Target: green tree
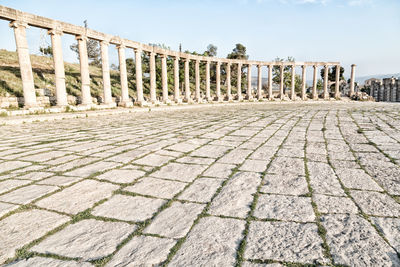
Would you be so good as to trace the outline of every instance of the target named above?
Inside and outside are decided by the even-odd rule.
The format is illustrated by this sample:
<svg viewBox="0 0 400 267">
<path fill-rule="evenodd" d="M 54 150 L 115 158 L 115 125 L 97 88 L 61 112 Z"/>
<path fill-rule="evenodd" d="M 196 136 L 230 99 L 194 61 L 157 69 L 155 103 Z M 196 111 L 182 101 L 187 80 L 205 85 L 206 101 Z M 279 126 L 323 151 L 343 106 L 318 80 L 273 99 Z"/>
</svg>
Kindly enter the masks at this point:
<svg viewBox="0 0 400 267">
<path fill-rule="evenodd" d="M 87 52 L 88 54 L 89 64 L 99 66 L 101 65 L 101 52 L 100 45 L 99 41 L 92 39 L 88 38 L 87 43 Z M 69 48 L 77 54 L 78 61 L 79 59 L 79 50 L 78 43 L 76 43 L 72 45 Z M 88 27 L 87 22 L 85 19 L 84 24 L 84 25 L 87 30 Z"/>
<path fill-rule="evenodd" d="M 47 56 L 51 56 L 49 57 L 53 56 L 53 50 L 51 46 L 46 46 L 48 47 L 39 47 L 39 51 L 43 54 L 41 55 Z"/>
<path fill-rule="evenodd" d="M 246 48 L 243 44 L 237 43 L 239 44 L 236 44 L 232 51 L 232 52 L 227 55 L 227 59 L 241 59 L 246 60 L 250 57 L 246 53 Z M 242 66 L 241 87 L 242 94 L 246 91 L 247 77 L 246 72 L 247 66 Z M 234 63 L 231 67 L 231 82 L 236 88 L 237 84 L 237 79 L 238 65 Z M 225 67 L 223 70 L 225 74 L 226 72 Z"/>
<path fill-rule="evenodd" d="M 332 66 L 334 67 L 328 68 L 328 80 L 332 82 L 335 82 L 336 80 L 336 71 L 337 67 L 336 66 Z M 343 75 L 344 73 L 344 68 L 342 67 L 340 67 L 340 71 L 339 80 L 345 80 Z M 322 68 L 320 72 L 320 73 L 322 80 L 324 80 L 325 70 L 325 68 Z"/>
<path fill-rule="evenodd" d="M 292 67 L 287 65 L 283 67 L 283 76 L 284 90 L 288 88 L 291 88 L 292 72 Z M 275 65 L 272 70 L 273 75 L 272 79 L 274 83 L 279 84 L 281 83 L 280 78 L 281 70 L 280 66 Z M 302 81 L 300 75 L 296 74 L 295 77 L 295 92 L 300 94 L 301 90 Z M 282 58 L 277 57 L 273 60 L 276 62 L 284 62 L 285 60 Z M 289 56 L 286 61 L 291 62 L 295 62 L 295 58 Z"/>
</svg>

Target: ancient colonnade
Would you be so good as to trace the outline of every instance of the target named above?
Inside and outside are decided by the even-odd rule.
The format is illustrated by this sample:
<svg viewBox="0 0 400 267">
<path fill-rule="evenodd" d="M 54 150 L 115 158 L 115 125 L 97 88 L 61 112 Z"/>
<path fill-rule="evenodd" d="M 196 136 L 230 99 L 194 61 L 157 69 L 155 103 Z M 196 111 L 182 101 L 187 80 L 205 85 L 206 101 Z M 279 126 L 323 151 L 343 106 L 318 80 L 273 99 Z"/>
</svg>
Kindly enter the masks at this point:
<svg viewBox="0 0 400 267">
<path fill-rule="evenodd" d="M 178 103 L 187 102 L 221 101 L 263 99 L 273 100 L 273 92 L 272 71 L 275 66 L 279 66 L 281 75 L 278 98 L 283 99 L 285 95 L 283 70 L 287 66 L 291 67 L 292 76 L 289 95 L 291 100 L 296 100 L 295 83 L 295 73 L 296 67 L 302 67 L 302 79 L 300 96 L 302 100 L 307 100 L 306 85 L 306 68 L 313 68 L 313 81 L 311 95 L 311 99 L 318 99 L 317 88 L 318 67 L 326 68 L 323 83 L 323 99 L 330 99 L 328 72 L 330 67 L 336 66 L 336 79 L 334 93 L 336 99 L 341 98 L 339 85 L 340 71 L 340 63 L 336 62 L 271 62 L 228 59 L 193 55 L 164 49 L 113 36 L 82 27 L 42 17 L 5 7 L 0 6 L 0 19 L 10 21 L 10 26 L 14 31 L 23 87 L 24 105 L 28 108 L 37 106 L 33 76 L 26 34 L 28 26 L 38 27 L 47 30 L 51 37 L 55 75 L 56 100 L 57 106 L 68 106 L 65 80 L 65 76 L 61 37 L 64 33 L 74 35 L 78 43 L 80 64 L 81 86 L 81 105 L 89 107 L 93 105 L 90 89 L 89 63 L 87 49 L 88 37 L 100 42 L 101 52 L 103 83 L 103 105 L 114 105 L 111 92 L 110 69 L 108 50 L 111 44 L 116 46 L 118 53 L 121 90 L 119 105 L 127 107 L 133 106 L 132 100 L 129 96 L 125 53 L 127 49 L 133 49 L 135 53 L 136 81 L 136 95 L 135 104 L 141 105 L 174 102 Z M 149 55 L 150 75 L 150 97 L 146 100 L 143 93 L 142 53 Z M 167 58 L 174 58 L 174 87 L 173 96 L 168 95 L 167 66 Z M 211 96 L 210 77 L 210 67 L 212 63 L 216 67 L 216 86 L 215 95 Z M 156 88 L 156 56 L 161 57 L 161 80 L 162 88 Z M 184 60 L 184 92 L 181 97 L 179 78 L 179 61 Z M 258 70 L 257 90 L 254 95 L 251 85 L 251 70 L 254 65 Z M 195 62 L 195 91 L 191 93 L 189 66 L 190 62 Z M 231 74 L 232 65 L 237 65 L 237 75 L 236 94 L 232 93 Z M 206 63 L 205 92 L 201 92 L 200 63 Z M 223 64 L 226 71 L 226 95 L 221 95 L 221 68 Z M 242 94 L 241 82 L 242 72 L 242 67 L 247 67 L 247 83 L 246 93 Z M 268 67 L 268 80 L 267 93 L 262 88 L 262 67 Z M 352 65 L 350 91 L 350 96 L 354 94 L 355 65 Z M 161 90 L 162 94 L 161 101 L 157 99 L 157 90 Z"/>
<path fill-rule="evenodd" d="M 380 101 L 389 102 L 400 102 L 400 79 L 392 78 L 384 78 L 384 79 L 377 81 L 373 81 L 370 88 L 370 96 L 374 97 L 377 101 L 382 102 Z"/>
</svg>

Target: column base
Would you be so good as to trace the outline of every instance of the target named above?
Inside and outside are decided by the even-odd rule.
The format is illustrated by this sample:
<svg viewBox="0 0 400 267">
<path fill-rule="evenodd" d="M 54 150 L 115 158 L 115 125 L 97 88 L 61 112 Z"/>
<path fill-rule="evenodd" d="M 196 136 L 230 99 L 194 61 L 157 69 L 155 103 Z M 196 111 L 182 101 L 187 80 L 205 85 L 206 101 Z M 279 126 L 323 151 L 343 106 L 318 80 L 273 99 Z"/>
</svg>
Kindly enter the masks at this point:
<svg viewBox="0 0 400 267">
<path fill-rule="evenodd" d="M 133 107 L 133 102 L 129 100 L 130 101 L 122 101 L 118 103 L 118 106 L 125 107 Z"/>
<path fill-rule="evenodd" d="M 233 101 L 233 99 L 232 95 L 229 95 L 225 97 L 225 100 L 228 101 Z"/>
<path fill-rule="evenodd" d="M 183 100 L 182 102 L 182 99 L 174 99 L 174 102 L 177 104 L 182 104 Z"/>
<path fill-rule="evenodd" d="M 244 99 L 242 95 L 238 95 L 237 97 L 237 101 L 243 101 L 243 99 Z"/>
<path fill-rule="evenodd" d="M 223 101 L 223 97 L 221 96 L 216 96 L 214 99 L 215 102 L 222 102 Z"/>
<path fill-rule="evenodd" d="M 114 102 L 111 102 L 107 103 L 102 103 L 99 105 L 111 108 L 114 108 L 118 105 Z"/>
<path fill-rule="evenodd" d="M 252 101 L 253 100 L 253 96 L 251 96 L 247 95 L 246 98 L 246 100 Z"/>
<path fill-rule="evenodd" d="M 262 95 L 258 95 L 257 98 L 257 100 L 263 100 L 264 98 Z"/>
<path fill-rule="evenodd" d="M 134 104 L 139 106 L 140 107 L 149 106 L 148 102 L 144 100 L 140 101 L 136 101 Z"/>
<path fill-rule="evenodd" d="M 169 99 L 165 99 L 167 100 L 163 100 L 162 103 L 169 105 L 171 104 L 171 100 Z"/>
</svg>

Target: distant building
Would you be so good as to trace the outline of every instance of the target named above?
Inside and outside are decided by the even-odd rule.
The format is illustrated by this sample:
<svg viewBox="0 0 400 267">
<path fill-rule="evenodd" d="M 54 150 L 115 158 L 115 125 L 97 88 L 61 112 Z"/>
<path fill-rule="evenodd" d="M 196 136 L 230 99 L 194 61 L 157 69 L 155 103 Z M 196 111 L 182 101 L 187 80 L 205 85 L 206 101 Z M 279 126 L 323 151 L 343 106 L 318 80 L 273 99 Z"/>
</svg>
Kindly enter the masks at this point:
<svg viewBox="0 0 400 267">
<path fill-rule="evenodd" d="M 370 96 L 374 97 L 376 101 L 382 102 L 400 102 L 400 79 L 392 77 L 393 78 L 385 78 L 381 80 L 379 79 L 370 79 L 365 82 L 372 80 L 370 86 L 369 85 L 370 92 Z"/>
<path fill-rule="evenodd" d="M 379 82 L 382 80 L 375 78 L 371 78 L 367 80 L 365 80 L 364 85 L 365 87 L 369 87 L 371 86 L 373 82 Z"/>
</svg>

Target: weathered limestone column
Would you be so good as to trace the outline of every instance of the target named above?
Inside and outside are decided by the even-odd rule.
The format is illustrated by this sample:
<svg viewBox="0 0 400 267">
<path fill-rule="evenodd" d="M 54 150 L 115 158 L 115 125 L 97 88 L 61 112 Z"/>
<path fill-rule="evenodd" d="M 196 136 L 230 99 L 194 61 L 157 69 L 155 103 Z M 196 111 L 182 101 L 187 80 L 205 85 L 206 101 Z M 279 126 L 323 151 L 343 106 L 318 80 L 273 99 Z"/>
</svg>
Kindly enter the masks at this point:
<svg viewBox="0 0 400 267">
<path fill-rule="evenodd" d="M 185 60 L 184 67 L 185 91 L 185 101 L 187 102 L 191 102 L 190 82 L 189 73 L 189 65 L 190 61 L 187 57 Z"/>
<path fill-rule="evenodd" d="M 242 101 L 243 99 L 241 87 L 242 68 L 242 63 L 238 63 L 237 81 L 237 93 L 238 101 Z"/>
<path fill-rule="evenodd" d="M 174 60 L 174 100 L 176 103 L 180 103 L 183 101 L 180 99 L 179 82 L 179 58 L 177 55 Z"/>
<path fill-rule="evenodd" d="M 34 86 L 34 82 L 31 63 L 30 58 L 28 45 L 26 37 L 26 29 L 28 26 L 28 24 L 18 21 L 14 21 L 9 24 L 12 29 L 14 29 L 14 33 L 17 51 L 19 61 L 22 83 L 23 87 L 24 101 L 24 107 L 28 108 L 37 106 L 35 89 Z"/>
<path fill-rule="evenodd" d="M 262 93 L 262 65 L 258 65 L 257 68 L 258 66 L 258 74 L 257 91 L 257 99 L 260 100 L 263 98 Z"/>
<path fill-rule="evenodd" d="M 271 100 L 273 99 L 272 81 L 272 73 L 273 65 L 269 65 L 268 68 L 268 99 Z"/>
<path fill-rule="evenodd" d="M 323 96 L 325 100 L 329 99 L 328 84 L 328 75 L 329 69 L 328 65 L 325 65 L 324 78 L 324 86 L 323 84 L 324 91 Z"/>
<path fill-rule="evenodd" d="M 295 100 L 295 95 L 296 97 L 295 92 L 295 65 L 292 65 L 291 74 L 291 100 Z"/>
<path fill-rule="evenodd" d="M 355 69 L 356 65 L 354 64 L 352 64 L 351 67 L 351 75 L 350 90 L 350 97 L 354 95 L 355 91 L 354 89 L 355 87 Z"/>
<path fill-rule="evenodd" d="M 135 59 L 136 73 L 136 77 L 137 97 L 137 103 L 141 106 L 145 105 L 146 103 L 145 99 L 144 101 L 143 90 L 142 71 L 142 49 L 138 48 L 133 50 L 135 50 Z"/>
<path fill-rule="evenodd" d="M 88 62 L 87 45 L 87 37 L 82 35 L 79 35 L 75 37 L 78 42 L 79 53 L 80 63 L 80 67 L 82 86 L 82 105 L 91 105 L 92 103 L 91 95 L 90 90 L 90 83 L 89 66 Z"/>
<path fill-rule="evenodd" d="M 103 100 L 104 104 L 111 104 L 112 102 L 111 84 L 110 79 L 109 57 L 108 49 L 109 47 L 109 42 L 107 41 L 102 41 L 100 42 L 101 50 L 102 67 L 103 85 Z"/>
<path fill-rule="evenodd" d="M 66 106 L 68 105 L 66 88 L 65 83 L 65 76 L 63 56 L 62 50 L 61 37 L 63 33 L 62 31 L 54 29 L 48 31 L 48 33 L 51 37 L 53 56 L 54 67 L 55 73 L 56 97 L 57 106 Z"/>
<path fill-rule="evenodd" d="M 336 68 L 336 72 L 335 89 L 335 97 L 336 99 L 340 99 L 340 92 L 339 88 L 340 78 L 340 67 L 341 69 L 340 65 L 337 65 Z"/>
<path fill-rule="evenodd" d="M 162 71 L 162 99 L 163 103 L 167 104 L 171 101 L 169 101 L 168 92 L 168 85 L 167 66 L 167 55 L 163 54 L 161 55 Z"/>
<path fill-rule="evenodd" d="M 231 101 L 232 100 L 231 83 L 231 64 L 229 61 L 226 65 L 226 77 L 227 81 L 226 79 L 227 87 L 227 101 Z"/>
<path fill-rule="evenodd" d="M 315 64 L 313 67 L 313 80 L 312 95 L 312 99 L 314 100 L 318 99 L 317 88 L 317 67 Z"/>
<path fill-rule="evenodd" d="M 150 52 L 150 100 L 153 104 L 157 102 L 156 93 L 156 65 L 155 58 L 156 54 L 154 52 Z"/>
<path fill-rule="evenodd" d="M 248 100 L 252 100 L 253 98 L 251 84 L 251 73 L 252 65 L 250 64 L 248 64 L 247 81 L 248 82 L 247 87 L 247 93 L 246 97 Z"/>
<path fill-rule="evenodd" d="M 222 101 L 221 94 L 221 87 L 220 89 L 221 83 L 220 78 L 221 72 L 220 67 L 222 62 L 218 61 L 216 63 L 216 100 L 219 101 L 217 102 Z"/>
<path fill-rule="evenodd" d="M 282 65 L 280 65 L 280 99 L 283 100 L 284 98 L 284 66 Z"/>
<path fill-rule="evenodd" d="M 301 96 L 302 100 L 306 100 L 306 65 L 303 65 L 302 68 L 302 83 Z"/>
<path fill-rule="evenodd" d="M 201 102 L 200 85 L 200 60 L 196 60 L 195 65 L 195 99 L 198 103 Z"/>
<path fill-rule="evenodd" d="M 207 101 L 211 101 L 210 83 L 210 61 L 207 61 L 206 64 L 206 99 Z"/>
<path fill-rule="evenodd" d="M 126 61 L 125 52 L 125 46 L 121 44 L 117 46 L 119 59 L 120 80 L 121 86 L 121 100 L 119 103 L 120 106 L 127 107 L 132 107 L 133 105 L 132 101 L 129 98 L 128 82 L 127 77 Z"/>
</svg>

